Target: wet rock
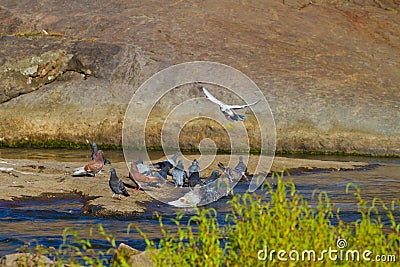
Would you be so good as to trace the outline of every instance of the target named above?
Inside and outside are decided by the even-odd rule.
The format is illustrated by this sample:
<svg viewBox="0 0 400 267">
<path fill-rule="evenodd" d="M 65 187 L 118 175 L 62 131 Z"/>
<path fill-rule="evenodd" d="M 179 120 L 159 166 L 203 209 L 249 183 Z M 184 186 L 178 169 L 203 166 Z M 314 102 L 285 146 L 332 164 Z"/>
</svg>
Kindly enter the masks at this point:
<svg viewBox="0 0 400 267">
<path fill-rule="evenodd" d="M 151 258 L 151 252 L 147 251 L 140 251 L 133 248 L 123 243 L 122 242 L 119 246 L 117 251 L 113 258 L 113 261 L 121 262 L 121 258 L 125 260 L 129 267 L 130 266 L 146 266 L 144 267 L 156 266 L 153 262 Z"/>
<path fill-rule="evenodd" d="M 41 255 L 40 256 L 31 254 L 29 253 L 14 253 L 16 254 L 12 254 L 6 255 L 0 259 L 0 267 L 8 267 L 29 266 L 53 266 L 54 262 L 49 259 L 48 257 Z"/>
</svg>

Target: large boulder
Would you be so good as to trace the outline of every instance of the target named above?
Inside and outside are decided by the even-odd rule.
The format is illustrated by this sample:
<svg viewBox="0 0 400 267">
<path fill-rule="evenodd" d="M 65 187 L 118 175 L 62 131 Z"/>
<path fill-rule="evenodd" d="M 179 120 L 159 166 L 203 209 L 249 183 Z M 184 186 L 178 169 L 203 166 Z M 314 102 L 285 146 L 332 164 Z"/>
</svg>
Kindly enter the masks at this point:
<svg viewBox="0 0 400 267">
<path fill-rule="evenodd" d="M 4 145 L 35 144 L 57 145 L 60 140 L 73 143 L 84 143 L 88 139 L 104 144 L 121 145 L 121 133 L 126 108 L 135 91 L 145 80 L 158 71 L 177 63 L 199 60 L 209 60 L 229 65 L 243 72 L 256 82 L 267 99 L 274 114 L 277 132 L 277 149 L 281 151 L 305 151 L 338 152 L 387 155 L 400 155 L 400 90 L 400 32 L 396 30 L 400 25 L 399 6 L 396 1 L 288 1 L 252 1 L 233 4 L 229 1 L 213 1 L 164 5 L 160 2 L 105 1 L 87 2 L 41 1 L 19 1 L 5 0 L 0 7 L 0 66 L 1 72 L 0 93 L 0 142 Z M 160 146 L 160 117 L 149 117 L 147 134 L 148 146 Z M 189 95 L 198 95 L 194 88 L 177 91 L 176 102 L 161 101 L 156 109 L 162 113 Z M 192 148 L 205 134 L 197 134 L 190 136 L 185 135 L 180 142 L 181 147 Z M 184 131 L 200 133 L 199 124 L 188 126 Z M 222 131 L 217 126 L 206 131 Z M 41 66 L 38 62 L 48 62 Z"/>
</svg>

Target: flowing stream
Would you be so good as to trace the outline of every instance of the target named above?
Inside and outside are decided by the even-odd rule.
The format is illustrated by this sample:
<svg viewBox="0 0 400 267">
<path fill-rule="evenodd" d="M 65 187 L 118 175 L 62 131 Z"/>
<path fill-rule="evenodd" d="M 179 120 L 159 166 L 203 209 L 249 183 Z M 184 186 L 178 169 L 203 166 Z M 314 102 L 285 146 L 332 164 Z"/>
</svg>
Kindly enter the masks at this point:
<svg viewBox="0 0 400 267">
<path fill-rule="evenodd" d="M 147 213 L 140 216 L 107 218 L 101 218 L 80 214 L 81 209 L 85 200 L 78 196 L 71 195 L 60 199 L 16 201 L 14 202 L 0 201 L 0 257 L 6 254 L 12 253 L 27 243 L 33 244 L 37 243 L 58 248 L 63 239 L 62 235 L 64 228 L 74 228 L 81 237 L 88 238 L 91 227 L 97 232 L 97 224 L 102 224 L 106 232 L 113 235 L 118 243 L 123 242 L 140 250 L 144 250 L 147 244 L 133 226 L 128 234 L 127 230 L 129 225 L 138 225 L 148 238 L 158 241 L 161 236 L 159 225 L 155 212 L 162 214 L 164 225 L 174 230 L 174 223 L 170 220 L 175 218 L 175 212 L 180 209 L 158 202 L 149 205 Z M 359 217 L 357 210 L 357 199 L 352 195 L 353 190 L 347 195 L 345 191 L 347 183 L 353 183 L 360 188 L 362 197 L 370 201 L 376 197 L 381 198 L 386 204 L 390 204 L 393 199 L 399 198 L 400 186 L 400 159 L 391 158 L 318 156 L 301 156 L 321 160 L 356 161 L 369 162 L 373 167 L 355 171 L 318 171 L 296 174 L 292 176 L 297 191 L 312 204 L 316 201 L 312 197 L 314 191 L 318 192 L 326 191 L 332 202 L 341 210 L 341 218 L 346 221 L 356 221 Z M 35 150 L 13 149 L 0 149 L 0 158 L 24 158 L 45 160 L 70 161 L 83 155 L 87 156 L 87 151 L 73 150 Z M 230 210 L 228 202 L 231 198 L 227 197 L 207 206 L 214 207 L 218 212 L 219 221 L 223 223 L 225 216 Z M 106 250 L 111 247 L 104 237 L 95 237 L 94 245 L 98 249 Z M 124 160 L 122 151 L 107 151 L 107 158 L 115 162 Z M 244 193 L 249 185 L 245 183 L 239 183 L 235 188 L 235 193 Z M 194 211 L 186 208 L 184 212 L 183 222 L 187 222 Z M 400 221 L 399 206 L 395 215 L 396 221 Z M 150 157 L 161 157 L 161 152 L 154 152 Z M 260 189 L 254 193 L 262 194 Z M 264 201 L 268 201 L 267 196 Z M 387 218 L 382 218 L 388 222 Z"/>
</svg>

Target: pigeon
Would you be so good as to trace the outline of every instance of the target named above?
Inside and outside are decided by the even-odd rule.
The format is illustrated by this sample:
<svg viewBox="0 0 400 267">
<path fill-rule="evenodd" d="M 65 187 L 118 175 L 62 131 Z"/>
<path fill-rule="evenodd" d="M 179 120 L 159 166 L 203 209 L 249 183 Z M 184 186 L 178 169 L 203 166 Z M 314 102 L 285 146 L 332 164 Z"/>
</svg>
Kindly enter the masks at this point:
<svg viewBox="0 0 400 267">
<path fill-rule="evenodd" d="M 206 88 L 202 87 L 202 89 L 207 99 L 211 100 L 210 101 L 219 105 L 221 111 L 225 116 L 225 118 L 229 121 L 233 122 L 234 121 L 243 121 L 245 118 L 245 116 L 238 114 L 233 110 L 238 109 L 242 109 L 251 106 L 256 105 L 260 100 L 250 104 L 240 105 L 228 105 L 215 98 Z"/>
<path fill-rule="evenodd" d="M 110 170 L 111 176 L 110 174 L 109 185 L 113 193 L 112 198 L 114 198 L 115 194 L 117 194 L 119 199 L 121 194 L 125 196 L 129 196 L 129 194 L 126 189 L 124 185 L 124 184 L 120 178 L 118 178 L 116 172 L 114 168 L 111 168 Z"/>
<path fill-rule="evenodd" d="M 94 142 L 93 141 L 92 147 L 93 147 L 92 149 L 91 160 L 94 160 L 95 157 L 98 150 L 99 150 L 97 144 Z M 104 156 L 103 154 L 104 161 L 104 165 L 110 164 L 108 165 L 112 164 L 111 163 L 109 160 L 104 157 Z"/>
<path fill-rule="evenodd" d="M 200 169 L 198 161 L 195 158 L 192 162 L 192 164 L 188 169 L 188 177 L 190 177 L 193 172 L 198 172 L 200 177 Z"/>
<path fill-rule="evenodd" d="M 151 175 L 152 173 L 149 167 L 149 166 L 146 165 L 142 162 L 144 161 L 140 159 L 136 161 L 137 168 L 139 172 L 145 175 Z"/>
<path fill-rule="evenodd" d="M 203 184 L 201 180 L 200 181 L 200 176 L 198 172 L 194 172 L 189 176 L 188 181 L 189 187 L 193 187 L 197 185 L 201 185 Z"/>
<path fill-rule="evenodd" d="M 129 178 L 138 185 L 138 189 L 137 189 L 138 191 L 141 187 L 140 183 L 151 183 L 158 182 L 159 180 L 159 178 L 154 176 L 148 176 L 141 173 L 138 170 L 136 162 L 132 161 L 131 164 L 131 168 L 129 174 Z"/>
<path fill-rule="evenodd" d="M 183 164 L 181 160 L 179 160 L 176 166 L 172 172 L 172 176 L 175 182 L 175 187 L 180 186 L 180 188 L 182 188 L 184 183 L 184 180 L 186 177 L 187 176 L 185 171 L 184 168 Z"/>
<path fill-rule="evenodd" d="M 83 167 L 82 167 L 75 169 L 73 174 L 71 175 L 74 176 L 85 176 L 87 175 L 96 176 L 96 174 L 100 172 L 104 166 L 104 159 L 103 152 L 102 150 L 98 150 L 95 156 L 95 158 Z"/>
<path fill-rule="evenodd" d="M 220 161 L 218 164 L 218 167 L 220 167 L 228 177 L 230 183 L 234 183 L 239 181 L 241 179 L 243 171 L 239 171 L 235 169 L 229 168 L 231 167 L 225 167 Z"/>
<path fill-rule="evenodd" d="M 93 141 L 92 148 L 91 160 L 95 160 L 94 159 L 99 149 L 98 148 L 97 144 L 94 142 Z"/>
<path fill-rule="evenodd" d="M 170 175 L 169 172 L 171 168 L 170 167 L 170 166 L 165 165 L 162 169 L 157 172 L 155 172 L 163 178 L 163 179 L 167 180 L 167 176 Z"/>
<path fill-rule="evenodd" d="M 189 187 L 193 187 L 199 184 L 201 185 L 202 183 L 200 179 L 200 168 L 198 164 L 198 162 L 195 158 L 195 160 L 193 160 L 192 165 L 189 167 L 188 172 L 188 179 Z"/>
<path fill-rule="evenodd" d="M 246 181 L 248 180 L 246 175 L 247 169 L 247 167 L 243 161 L 243 157 L 241 155 L 239 158 L 239 163 L 236 165 L 235 170 L 242 173 L 242 179 L 246 180 Z"/>
<path fill-rule="evenodd" d="M 171 169 L 175 166 L 176 166 L 177 158 L 183 154 L 181 152 L 177 152 L 172 156 L 173 157 L 164 161 L 153 164 L 152 166 L 155 168 L 161 169 L 167 166 Z"/>
<path fill-rule="evenodd" d="M 213 170 L 210 177 L 205 180 L 204 183 L 206 185 L 211 183 L 215 181 L 219 178 L 220 174 L 219 170 Z"/>
</svg>

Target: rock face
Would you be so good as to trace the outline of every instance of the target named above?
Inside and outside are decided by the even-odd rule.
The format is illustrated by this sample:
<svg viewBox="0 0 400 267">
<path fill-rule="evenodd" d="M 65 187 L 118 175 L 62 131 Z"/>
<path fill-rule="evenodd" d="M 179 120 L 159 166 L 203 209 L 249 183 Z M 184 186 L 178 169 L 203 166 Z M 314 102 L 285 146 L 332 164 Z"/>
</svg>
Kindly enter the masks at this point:
<svg viewBox="0 0 400 267">
<path fill-rule="evenodd" d="M 268 101 L 274 115 L 277 132 L 277 150 L 361 153 L 385 155 L 400 155 L 400 55 L 400 6 L 395 0 L 311 1 L 247 1 L 233 4 L 229 1 L 212 1 L 163 5 L 157 1 L 134 2 L 130 1 L 98 1 L 91 3 L 67 3 L 63 1 L 21 1 L 3 0 L 0 9 L 0 142 L 4 145 L 60 140 L 83 144 L 87 138 L 105 144 L 121 145 L 121 132 L 126 108 L 136 89 L 150 76 L 171 65 L 188 61 L 205 60 L 223 63 L 242 71 L 258 85 Z M 161 120 L 155 116 L 149 118 L 146 137 L 149 146 L 160 146 Z M 186 96 L 199 94 L 192 87 L 178 92 L 176 102 L 160 101 L 157 108 L 161 113 Z M 192 148 L 203 136 L 195 134 L 193 138 L 186 136 L 180 140 L 181 147 Z M 193 131 L 202 132 L 193 123 Z"/>
</svg>

